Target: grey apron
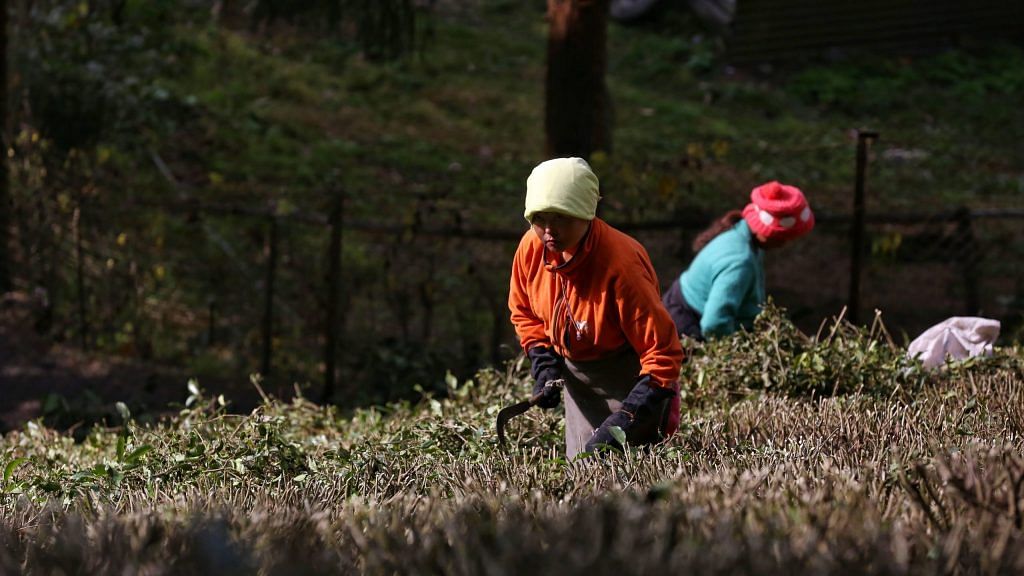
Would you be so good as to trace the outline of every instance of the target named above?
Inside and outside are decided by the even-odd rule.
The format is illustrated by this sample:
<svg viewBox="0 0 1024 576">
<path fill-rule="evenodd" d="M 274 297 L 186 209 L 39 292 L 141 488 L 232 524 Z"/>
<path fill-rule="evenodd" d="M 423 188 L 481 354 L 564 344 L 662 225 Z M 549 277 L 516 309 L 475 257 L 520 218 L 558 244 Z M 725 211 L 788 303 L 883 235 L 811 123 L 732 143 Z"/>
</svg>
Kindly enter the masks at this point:
<svg viewBox="0 0 1024 576">
<path fill-rule="evenodd" d="M 640 371 L 639 358 L 633 350 L 627 349 L 608 357 L 592 361 L 572 361 L 566 358 L 565 388 L 564 401 L 565 405 L 566 457 L 571 459 L 584 450 L 587 442 L 607 417 L 621 407 L 621 403 L 634 387 Z M 627 434 L 627 443 L 633 446 L 657 442 L 662 439 L 663 422 L 667 413 L 668 403 L 666 399 L 656 411 L 661 417 L 637 421 Z"/>
</svg>

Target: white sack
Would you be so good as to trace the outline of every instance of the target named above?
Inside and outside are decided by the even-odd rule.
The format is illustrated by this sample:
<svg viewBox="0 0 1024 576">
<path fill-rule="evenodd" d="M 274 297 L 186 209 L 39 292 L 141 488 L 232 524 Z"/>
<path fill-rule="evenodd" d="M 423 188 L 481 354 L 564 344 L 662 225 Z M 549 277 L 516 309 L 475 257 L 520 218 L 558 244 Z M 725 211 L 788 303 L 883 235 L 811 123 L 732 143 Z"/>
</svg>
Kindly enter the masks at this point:
<svg viewBox="0 0 1024 576">
<path fill-rule="evenodd" d="M 947 358 L 957 360 L 980 355 L 992 355 L 993 345 L 1000 333 L 1000 321 L 977 317 L 952 317 L 929 328 L 909 344 L 908 356 L 912 358 L 919 357 L 926 368 L 935 368 L 943 365 Z"/>
</svg>

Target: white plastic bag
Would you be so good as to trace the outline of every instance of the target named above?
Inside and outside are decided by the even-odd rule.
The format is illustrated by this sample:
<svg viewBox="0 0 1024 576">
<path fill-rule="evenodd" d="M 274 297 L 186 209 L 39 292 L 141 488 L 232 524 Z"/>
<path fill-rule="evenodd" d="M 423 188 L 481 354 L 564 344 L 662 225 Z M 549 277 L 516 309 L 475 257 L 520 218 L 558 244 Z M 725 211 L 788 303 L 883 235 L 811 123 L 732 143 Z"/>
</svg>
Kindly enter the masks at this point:
<svg viewBox="0 0 1024 576">
<path fill-rule="evenodd" d="M 993 345 L 998 337 L 1001 325 L 999 321 L 980 317 L 952 317 L 931 327 L 910 343 L 907 355 L 912 358 L 918 357 L 926 368 L 942 367 L 947 358 L 958 360 L 981 355 L 992 355 Z"/>
</svg>

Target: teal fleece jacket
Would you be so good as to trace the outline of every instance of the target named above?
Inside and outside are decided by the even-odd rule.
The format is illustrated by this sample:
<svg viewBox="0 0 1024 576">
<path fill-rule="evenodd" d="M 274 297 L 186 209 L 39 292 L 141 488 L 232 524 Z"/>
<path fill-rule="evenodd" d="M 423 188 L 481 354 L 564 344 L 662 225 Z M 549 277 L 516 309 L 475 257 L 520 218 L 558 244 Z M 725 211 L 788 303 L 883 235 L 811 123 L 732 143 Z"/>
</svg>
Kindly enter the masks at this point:
<svg viewBox="0 0 1024 576">
<path fill-rule="evenodd" d="M 754 319 L 760 312 L 766 297 L 764 277 L 763 251 L 754 244 L 751 230 L 745 221 L 740 220 L 734 227 L 718 235 L 699 252 L 689 267 L 680 275 L 680 286 L 684 297 L 689 305 L 701 314 L 700 328 L 704 336 L 720 336 L 734 333 L 741 327 L 752 328 Z"/>
</svg>

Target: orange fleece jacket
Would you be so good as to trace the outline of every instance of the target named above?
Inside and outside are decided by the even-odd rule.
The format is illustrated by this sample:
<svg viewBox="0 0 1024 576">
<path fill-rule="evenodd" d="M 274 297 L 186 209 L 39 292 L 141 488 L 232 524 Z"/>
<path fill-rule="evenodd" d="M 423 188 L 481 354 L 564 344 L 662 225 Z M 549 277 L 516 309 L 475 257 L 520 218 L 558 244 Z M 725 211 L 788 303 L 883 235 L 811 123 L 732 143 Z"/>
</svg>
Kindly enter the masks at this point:
<svg viewBox="0 0 1024 576">
<path fill-rule="evenodd" d="M 618 351 L 629 345 L 640 357 L 641 373 L 651 376 L 651 385 L 676 389 L 683 354 L 673 321 L 662 304 L 657 277 L 646 251 L 638 241 L 595 218 L 580 247 L 568 263 L 561 263 L 561 256 L 547 252 L 541 241 L 531 229 L 522 237 L 514 258 L 510 286 L 509 306 L 512 320 L 524 351 L 538 345 L 553 346 L 557 353 L 571 360 L 594 360 Z"/>
</svg>

